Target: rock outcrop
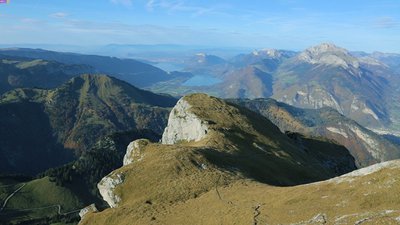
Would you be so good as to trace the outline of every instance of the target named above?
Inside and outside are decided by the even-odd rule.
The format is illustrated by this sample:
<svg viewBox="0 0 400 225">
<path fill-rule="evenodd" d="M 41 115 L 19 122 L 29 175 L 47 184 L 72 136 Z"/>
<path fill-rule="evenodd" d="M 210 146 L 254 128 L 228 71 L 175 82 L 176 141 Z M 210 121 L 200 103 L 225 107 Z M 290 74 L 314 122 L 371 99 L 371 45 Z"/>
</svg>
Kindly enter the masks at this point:
<svg viewBox="0 0 400 225">
<path fill-rule="evenodd" d="M 97 186 L 102 197 L 104 201 L 106 201 L 111 208 L 113 208 L 117 207 L 121 199 L 114 191 L 116 187 L 122 183 L 123 183 L 124 179 L 124 178 L 123 174 L 116 174 L 112 172 L 101 180 L 98 184 Z"/>
<path fill-rule="evenodd" d="M 376 173 L 384 169 L 396 169 L 400 168 L 400 160 L 393 160 L 391 161 L 390 161 L 379 163 L 363 168 L 356 170 L 338 177 L 327 180 L 326 182 L 334 182 L 338 183 L 348 181 L 346 182 L 351 182 L 358 177 L 361 177 L 375 173 Z"/>
<path fill-rule="evenodd" d="M 98 210 L 95 205 L 96 204 L 92 204 L 80 210 L 79 215 L 81 219 L 88 213 L 93 212 L 98 212 Z"/>
<path fill-rule="evenodd" d="M 296 91 L 294 95 L 290 96 L 286 95 L 279 99 L 278 100 L 294 106 L 300 105 L 307 108 L 312 108 L 317 109 L 325 107 L 330 107 L 335 109 L 339 112 L 343 114 L 343 110 L 338 101 L 333 95 L 326 90 L 320 86 L 316 85 L 309 85 L 301 89 Z"/>
<path fill-rule="evenodd" d="M 139 161 L 143 158 L 144 154 L 143 151 L 143 147 L 144 147 L 150 143 L 150 141 L 146 139 L 139 139 L 134 141 L 133 141 L 128 145 L 126 153 L 123 160 L 123 165 L 125 166 L 135 161 Z"/>
<path fill-rule="evenodd" d="M 207 134 L 209 130 L 207 122 L 200 119 L 191 111 L 191 105 L 183 98 L 178 101 L 178 102 L 171 112 L 168 121 L 168 125 L 164 131 L 162 138 L 162 144 L 175 144 L 182 141 L 199 141 L 204 138 Z"/>
</svg>

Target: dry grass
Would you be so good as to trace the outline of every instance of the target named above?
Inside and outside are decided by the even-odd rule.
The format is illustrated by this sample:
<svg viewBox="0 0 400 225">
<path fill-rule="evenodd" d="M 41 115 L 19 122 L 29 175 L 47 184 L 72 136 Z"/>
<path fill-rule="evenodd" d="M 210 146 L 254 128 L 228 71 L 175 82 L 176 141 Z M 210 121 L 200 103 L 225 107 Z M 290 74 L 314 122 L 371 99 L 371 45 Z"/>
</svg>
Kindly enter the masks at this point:
<svg viewBox="0 0 400 225">
<path fill-rule="evenodd" d="M 332 182 L 321 182 L 313 184 L 290 187 L 275 187 L 247 180 L 236 181 L 218 189 L 221 199 L 215 188 L 197 197 L 193 197 L 185 201 L 175 202 L 171 204 L 153 201 L 151 206 L 141 200 L 127 203 L 116 209 L 109 209 L 104 212 L 90 215 L 86 220 L 87 224 L 254 224 L 255 207 L 261 213 L 256 218 L 257 224 L 287 224 L 307 221 L 319 214 L 324 214 L 329 224 L 337 223 L 346 224 L 353 224 L 358 221 L 366 219 L 365 224 L 397 224 L 395 218 L 400 217 L 400 183 L 398 179 L 400 172 L 399 168 L 395 170 L 387 169 L 374 174 L 359 178 L 351 182 L 336 183 Z M 166 187 L 162 184 L 159 188 Z"/>
<path fill-rule="evenodd" d="M 320 165 L 316 157 L 317 153 L 335 156 L 337 148 L 329 147 L 330 143 L 314 145 L 312 140 L 308 140 L 309 153 L 302 151 L 293 140 L 279 132 L 278 128 L 265 118 L 242 108 L 235 107 L 218 99 L 202 95 L 191 95 L 185 99 L 193 106 L 192 112 L 210 124 L 210 131 L 207 137 L 199 142 L 184 142 L 174 145 L 149 144 L 143 150 L 143 159 L 112 172 L 122 174 L 124 182 L 116 188 L 115 192 L 122 200 L 117 208 L 104 210 L 100 213 L 89 214 L 81 224 L 105 224 L 109 225 L 148 224 L 282 224 L 309 220 L 319 213 L 324 213 L 329 220 L 339 216 L 355 213 L 374 212 L 389 209 L 397 209 L 400 205 L 397 194 L 387 195 L 387 193 L 396 193 L 400 184 L 396 181 L 386 189 L 378 189 L 379 185 L 389 182 L 393 177 L 386 171 L 382 171 L 382 175 L 364 177 L 353 182 L 337 184 L 325 182 L 307 185 L 283 187 L 325 179 L 334 176 L 333 172 Z M 371 187 L 376 189 L 377 193 L 365 196 L 366 191 L 372 191 Z M 377 178 L 382 179 L 370 185 L 365 185 Z M 399 174 L 400 170 L 389 172 Z M 357 216 L 350 216 L 349 220 Z"/>
</svg>

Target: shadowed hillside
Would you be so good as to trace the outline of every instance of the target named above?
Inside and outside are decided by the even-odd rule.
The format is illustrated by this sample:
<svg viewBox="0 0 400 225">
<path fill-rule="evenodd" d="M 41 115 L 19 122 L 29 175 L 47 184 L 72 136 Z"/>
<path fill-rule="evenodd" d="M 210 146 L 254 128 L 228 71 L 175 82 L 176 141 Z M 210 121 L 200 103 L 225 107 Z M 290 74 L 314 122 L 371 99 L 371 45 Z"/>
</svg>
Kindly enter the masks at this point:
<svg viewBox="0 0 400 225">
<path fill-rule="evenodd" d="M 102 137 L 118 131 L 125 131 L 133 129 L 149 129 L 160 135 L 166 125 L 169 108 L 175 104 L 176 100 L 170 96 L 158 95 L 138 89 L 125 82 L 103 75 L 84 75 L 72 79 L 61 86 L 52 90 L 34 89 L 17 89 L 4 94 L 0 100 L 0 111 L 3 115 L 0 119 L 2 126 L 0 142 L 5 144 L 1 145 L 0 154 L 4 161 L 3 168 L 7 171 L 35 173 L 72 159 L 62 156 L 65 154 L 72 155 L 73 151 L 66 150 L 74 150 L 78 153 L 89 149 Z M 31 161 L 30 156 L 39 159 Z M 59 156 L 55 160 L 51 154 Z"/>
</svg>

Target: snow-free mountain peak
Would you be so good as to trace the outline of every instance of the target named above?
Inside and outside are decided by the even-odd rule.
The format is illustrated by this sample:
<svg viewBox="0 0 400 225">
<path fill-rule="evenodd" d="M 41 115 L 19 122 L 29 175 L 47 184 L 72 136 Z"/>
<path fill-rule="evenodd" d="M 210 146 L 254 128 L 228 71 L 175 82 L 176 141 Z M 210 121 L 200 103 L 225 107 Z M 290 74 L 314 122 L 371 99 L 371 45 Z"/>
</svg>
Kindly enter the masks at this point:
<svg viewBox="0 0 400 225">
<path fill-rule="evenodd" d="M 359 68 L 359 63 L 356 57 L 352 56 L 346 49 L 342 48 L 330 43 L 322 43 L 322 44 L 308 48 L 298 55 L 299 60 L 307 62 L 311 64 L 323 64 L 333 66 L 339 66 L 347 69 L 351 67 L 357 69 Z"/>
</svg>

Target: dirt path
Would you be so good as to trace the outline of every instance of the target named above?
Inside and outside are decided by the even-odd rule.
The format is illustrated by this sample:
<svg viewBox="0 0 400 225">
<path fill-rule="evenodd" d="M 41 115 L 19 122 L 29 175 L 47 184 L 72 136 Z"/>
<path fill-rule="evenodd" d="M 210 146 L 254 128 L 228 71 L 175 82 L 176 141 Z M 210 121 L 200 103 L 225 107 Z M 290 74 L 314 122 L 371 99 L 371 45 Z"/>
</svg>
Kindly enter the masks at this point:
<svg viewBox="0 0 400 225">
<path fill-rule="evenodd" d="M 22 209 L 18 211 L 25 211 L 36 210 L 50 208 L 56 207 L 58 215 L 67 215 L 73 213 L 79 212 L 82 209 L 78 209 L 67 212 L 62 213 L 61 210 L 61 205 L 57 204 L 59 205 L 54 205 L 42 207 L 34 208 Z M 9 200 L 23 188 L 26 184 L 27 183 L 23 183 L 23 184 L 7 197 L 4 202 L 1 208 L 0 207 L 0 212 L 2 212 L 5 208 L 6 207 Z"/>
<path fill-rule="evenodd" d="M 22 185 L 7 197 L 4 202 L 1 208 L 0 207 L 0 212 L 3 211 L 7 204 L 10 199 L 19 191 L 27 184 L 25 183 L 22 184 Z"/>
</svg>

